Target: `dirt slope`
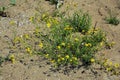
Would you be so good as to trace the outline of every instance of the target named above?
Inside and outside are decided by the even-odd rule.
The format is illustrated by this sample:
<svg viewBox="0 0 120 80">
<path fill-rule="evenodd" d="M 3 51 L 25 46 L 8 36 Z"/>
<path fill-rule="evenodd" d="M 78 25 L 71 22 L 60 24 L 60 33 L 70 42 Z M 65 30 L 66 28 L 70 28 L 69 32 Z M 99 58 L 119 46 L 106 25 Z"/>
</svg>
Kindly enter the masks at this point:
<svg viewBox="0 0 120 80">
<path fill-rule="evenodd" d="M 15 6 L 10 7 L 5 11 L 8 12 L 9 17 L 0 17 L 0 56 L 2 56 L 4 57 L 10 54 L 10 53 L 14 53 L 17 56 L 15 64 L 10 63 L 12 62 L 4 62 L 0 68 L 0 80 L 120 80 L 120 75 L 117 76 L 113 75 L 112 76 L 108 74 L 101 70 L 93 70 L 98 73 L 94 73 L 90 71 L 92 70 L 87 70 L 83 67 L 82 67 L 78 70 L 71 70 L 68 75 L 64 73 L 64 70 L 56 71 L 51 70 L 51 65 L 48 64 L 48 61 L 41 57 L 37 55 L 30 56 L 30 55 L 19 52 L 21 51 L 11 50 L 10 47 L 12 44 L 11 39 L 13 39 L 15 35 L 21 35 L 25 33 L 32 33 L 32 32 L 35 27 L 35 25 L 29 21 L 29 18 L 35 14 L 37 10 L 40 13 L 46 12 L 50 12 L 54 11 L 55 7 L 54 5 L 50 5 L 48 1 L 40 0 L 17 0 L 17 2 Z M 66 15 L 68 15 L 68 11 L 70 15 L 75 11 L 80 10 L 80 9 L 90 14 L 92 18 L 92 25 L 93 27 L 97 21 L 97 27 L 102 29 L 107 33 L 107 37 L 109 41 L 114 41 L 115 43 L 115 45 L 110 49 L 104 49 L 98 54 L 102 54 L 104 53 L 106 58 L 110 59 L 113 63 L 114 62 L 120 63 L 120 24 L 116 26 L 109 24 L 106 23 L 105 18 L 105 17 L 109 16 L 109 11 L 112 10 L 114 15 L 115 13 L 120 19 L 120 0 L 65 0 L 65 1 L 64 5 L 60 8 L 60 11 L 64 11 L 67 6 L 70 6 L 70 8 L 67 12 Z M 9 0 L 0 0 L 0 6 L 6 6 L 9 4 Z M 15 21 L 15 24 L 13 25 L 10 24 L 11 21 Z"/>
</svg>

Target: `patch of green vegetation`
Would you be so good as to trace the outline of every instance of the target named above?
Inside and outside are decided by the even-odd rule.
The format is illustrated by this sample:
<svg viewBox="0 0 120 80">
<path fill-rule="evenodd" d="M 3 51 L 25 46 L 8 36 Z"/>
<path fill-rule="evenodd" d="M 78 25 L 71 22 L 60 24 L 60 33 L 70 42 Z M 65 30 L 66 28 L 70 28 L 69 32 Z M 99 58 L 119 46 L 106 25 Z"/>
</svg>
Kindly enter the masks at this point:
<svg viewBox="0 0 120 80">
<path fill-rule="evenodd" d="M 82 31 L 86 32 L 90 29 L 91 25 L 91 19 L 89 15 L 87 14 L 89 13 L 84 13 L 81 11 L 77 11 L 79 12 L 75 12 L 72 17 L 68 19 L 68 20 L 70 24 L 70 25 L 74 27 L 75 31 L 82 32 Z"/>
<path fill-rule="evenodd" d="M 90 27 L 90 24 L 91 20 L 88 14 L 86 13 L 76 13 L 72 16 L 75 18 L 70 18 L 66 20 L 63 16 L 59 21 L 56 17 L 53 17 L 47 14 L 48 15 L 44 14 L 41 17 L 41 22 L 46 23 L 46 28 L 50 31 L 46 35 L 40 31 L 40 27 L 38 25 L 36 28 L 33 34 L 34 35 L 25 34 L 21 37 L 16 37 L 13 41 L 17 48 L 18 43 L 19 45 L 22 49 L 26 49 L 24 50 L 31 55 L 34 53 L 36 53 L 42 55 L 49 60 L 50 60 L 50 62 L 55 64 L 57 66 L 73 65 L 77 66 L 78 65 L 82 62 L 82 64 L 86 65 L 90 65 L 91 63 L 95 62 L 95 54 L 101 47 L 101 43 L 104 43 L 106 39 L 105 40 L 105 36 L 104 32 L 99 29 L 97 29 Z"/>
<path fill-rule="evenodd" d="M 109 24 L 118 25 L 120 22 L 116 17 L 111 17 L 113 16 L 110 17 L 106 19 Z"/>
<path fill-rule="evenodd" d="M 118 25 L 120 22 L 120 21 L 114 13 L 113 15 L 111 10 L 109 13 L 109 17 L 106 18 L 106 20 L 109 24 Z"/>
<path fill-rule="evenodd" d="M 16 0 L 10 0 L 10 4 L 14 6 L 15 4 L 16 6 Z"/>
<path fill-rule="evenodd" d="M 61 66 L 70 66 L 68 65 L 74 66 L 78 66 L 82 64 L 85 66 L 89 66 L 93 63 L 97 63 L 98 61 L 95 56 L 96 53 L 103 48 L 111 49 L 109 48 L 113 47 L 113 44 L 115 43 L 109 43 L 106 41 L 106 37 L 105 33 L 101 30 L 95 27 L 91 27 L 91 18 L 88 13 L 84 13 L 81 11 L 76 12 L 71 16 L 68 18 L 65 17 L 66 11 L 65 13 L 59 12 L 57 9 L 55 13 L 54 11 L 54 14 L 50 15 L 48 13 L 44 14 L 44 13 L 41 15 L 36 13 L 35 16 L 31 16 L 29 19 L 30 22 L 36 25 L 36 27 L 33 33 L 29 34 L 26 34 L 28 33 L 18 36 L 16 36 L 16 32 L 14 38 L 12 41 L 13 46 L 11 48 L 13 47 L 15 49 L 22 50 L 22 52 L 27 53 L 31 55 L 36 54 L 38 54 L 46 58 L 47 59 L 58 68 Z M 103 60 L 100 60 L 102 66 L 103 67 L 107 70 L 105 71 L 114 71 L 115 74 L 119 74 L 119 72 L 115 72 L 119 69 L 120 69 L 119 64 L 115 63 L 117 64 L 110 66 L 112 65 L 106 62 L 108 61 L 105 61 L 101 62 Z M 14 54 L 10 54 L 12 55 L 7 56 L 7 58 L 0 57 L 0 65 L 6 60 L 15 63 L 16 58 Z M 120 23 L 119 22 L 116 17 L 114 17 L 110 15 L 110 18 L 106 19 L 110 24 L 118 25 Z M 16 4 L 16 0 L 11 0 L 11 4 L 14 5 Z M 56 0 L 50 0 L 51 3 L 56 4 L 57 4 Z M 10 25 L 14 25 L 15 23 L 16 22 L 12 21 L 11 20 Z M 41 31 L 41 26 L 43 29 L 44 25 L 45 27 L 44 31 Z M 4 12 L 5 7 L 2 7 L 1 10 L 2 11 Z M 41 24 L 42 24 L 42 26 L 38 25 Z"/>
<path fill-rule="evenodd" d="M 6 8 L 3 6 L 4 7 L 0 7 L 0 12 L 4 12 Z"/>
</svg>

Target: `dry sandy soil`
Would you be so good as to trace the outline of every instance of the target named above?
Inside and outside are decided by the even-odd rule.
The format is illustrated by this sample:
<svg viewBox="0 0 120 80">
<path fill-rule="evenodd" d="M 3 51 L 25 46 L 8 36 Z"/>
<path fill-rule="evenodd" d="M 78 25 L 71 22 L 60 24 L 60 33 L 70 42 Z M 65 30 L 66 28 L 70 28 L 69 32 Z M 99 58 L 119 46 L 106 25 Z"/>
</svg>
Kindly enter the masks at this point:
<svg viewBox="0 0 120 80">
<path fill-rule="evenodd" d="M 65 69 L 57 71 L 51 70 L 52 69 L 50 64 L 48 64 L 48 61 L 41 57 L 37 55 L 30 56 L 27 54 L 22 53 L 13 49 L 8 48 L 12 45 L 11 40 L 12 39 L 14 38 L 14 34 L 19 35 L 21 35 L 25 33 L 31 33 L 35 27 L 35 25 L 30 22 L 29 19 L 29 18 L 35 14 L 36 10 L 40 12 L 40 13 L 45 12 L 50 12 L 54 11 L 55 7 L 54 5 L 50 5 L 48 1 L 42 0 L 17 0 L 16 5 L 14 6 L 9 7 L 6 11 L 8 15 L 7 17 L 0 17 L 0 56 L 2 56 L 4 57 L 12 53 L 13 53 L 17 56 L 15 64 L 13 64 L 10 62 L 5 62 L 1 65 L 0 70 L 0 80 L 120 80 L 120 75 L 116 76 L 117 75 L 110 75 L 109 73 L 105 73 L 104 70 L 100 70 L 94 69 L 94 71 L 92 71 L 83 67 L 81 67 L 77 70 L 70 70 L 70 72 L 66 73 Z M 104 53 L 106 58 L 107 58 L 113 62 L 119 63 L 120 65 L 120 24 L 116 26 L 109 24 L 107 24 L 105 20 L 104 20 L 106 16 L 109 16 L 109 10 L 112 10 L 114 14 L 118 16 L 119 19 L 120 17 L 120 0 L 65 0 L 65 2 L 61 8 L 60 7 L 60 11 L 63 11 L 68 4 L 70 4 L 71 10 L 70 8 L 68 12 L 71 14 L 75 11 L 80 9 L 90 14 L 92 18 L 92 25 L 93 27 L 97 21 L 97 27 L 98 27 L 105 31 L 107 34 L 108 41 L 114 41 L 116 44 L 110 49 L 104 49 L 98 53 L 100 54 Z M 9 0 L 0 0 L 0 6 L 8 6 L 9 4 Z M 12 26 L 10 25 L 10 21 L 12 20 L 16 21 L 16 24 Z M 74 8 L 73 4 L 77 4 L 76 8 L 75 6 Z"/>
</svg>

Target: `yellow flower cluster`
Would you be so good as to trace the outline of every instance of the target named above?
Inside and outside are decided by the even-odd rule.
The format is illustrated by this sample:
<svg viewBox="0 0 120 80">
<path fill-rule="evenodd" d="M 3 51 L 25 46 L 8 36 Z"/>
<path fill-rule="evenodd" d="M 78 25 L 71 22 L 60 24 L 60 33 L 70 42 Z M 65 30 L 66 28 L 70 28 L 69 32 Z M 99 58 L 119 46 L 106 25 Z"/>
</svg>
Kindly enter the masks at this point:
<svg viewBox="0 0 120 80">
<path fill-rule="evenodd" d="M 31 55 L 32 54 L 32 50 L 28 47 L 26 48 L 26 52 L 30 54 Z"/>
<path fill-rule="evenodd" d="M 75 41 L 79 41 L 79 39 L 78 38 L 74 38 Z"/>
<path fill-rule="evenodd" d="M 104 44 L 103 40 L 101 43 L 100 41 L 100 43 L 101 48 Z"/>
<path fill-rule="evenodd" d="M 113 62 L 109 62 L 108 59 L 105 59 L 104 63 L 103 64 L 104 68 L 105 66 L 106 71 L 111 71 L 112 72 L 113 71 L 116 75 L 118 72 L 119 67 L 120 69 L 120 64 L 116 63 L 113 64 Z"/>
<path fill-rule="evenodd" d="M 26 39 L 29 39 L 30 38 L 29 34 L 25 34 L 22 36 Z"/>
<path fill-rule="evenodd" d="M 49 29 L 50 28 L 52 24 L 58 24 L 59 22 L 59 21 L 46 13 L 42 15 L 42 21 L 43 19 L 46 23 L 46 25 Z"/>
<path fill-rule="evenodd" d="M 97 28 L 95 29 L 93 28 L 89 30 L 86 34 L 96 33 L 99 29 Z"/>
<path fill-rule="evenodd" d="M 15 64 L 15 57 L 12 53 L 9 57 L 9 58 L 13 64 L 14 62 Z"/>
<path fill-rule="evenodd" d="M 119 68 L 120 66 L 120 64 L 116 63 L 114 65 L 115 68 Z"/>
<path fill-rule="evenodd" d="M 49 28 L 51 27 L 51 23 L 49 21 L 47 24 L 48 29 Z"/>
<path fill-rule="evenodd" d="M 63 29 L 66 30 L 73 30 L 73 28 L 68 25 Z"/>
<path fill-rule="evenodd" d="M 46 54 L 45 57 L 48 58 L 49 58 L 49 54 Z"/>
<path fill-rule="evenodd" d="M 38 46 L 41 48 L 43 48 L 43 43 L 41 41 L 41 44 L 40 42 Z"/>
<path fill-rule="evenodd" d="M 90 43 L 86 43 L 85 46 L 87 47 L 91 47 L 93 45 Z"/>
<path fill-rule="evenodd" d="M 55 63 L 55 60 L 51 59 L 53 60 L 50 60 L 51 63 Z"/>
<path fill-rule="evenodd" d="M 48 13 L 44 13 L 43 15 L 42 13 L 41 19 L 45 21 L 47 20 L 49 16 L 48 17 Z"/>
</svg>

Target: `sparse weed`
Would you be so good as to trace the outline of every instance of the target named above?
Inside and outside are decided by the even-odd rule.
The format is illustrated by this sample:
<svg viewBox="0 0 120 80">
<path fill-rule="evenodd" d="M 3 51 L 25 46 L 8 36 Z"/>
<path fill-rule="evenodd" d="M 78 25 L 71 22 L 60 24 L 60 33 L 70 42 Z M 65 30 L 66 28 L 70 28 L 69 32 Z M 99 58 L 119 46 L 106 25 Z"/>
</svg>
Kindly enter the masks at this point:
<svg viewBox="0 0 120 80">
<path fill-rule="evenodd" d="M 0 7 L 0 16 L 4 17 L 8 16 L 7 15 L 5 11 L 6 7 L 2 6 L 4 7 Z"/>
<path fill-rule="evenodd" d="M 4 58 L 0 56 L 0 67 L 1 65 L 4 61 L 5 59 Z"/>
<path fill-rule="evenodd" d="M 105 20 L 110 24 L 117 25 L 120 23 L 120 22 L 116 17 L 110 16 L 110 17 Z"/>
<path fill-rule="evenodd" d="M 106 20 L 109 24 L 118 25 L 120 22 L 120 21 L 115 14 L 112 13 L 112 11 L 109 12 L 109 17 L 106 18 Z"/>
</svg>

